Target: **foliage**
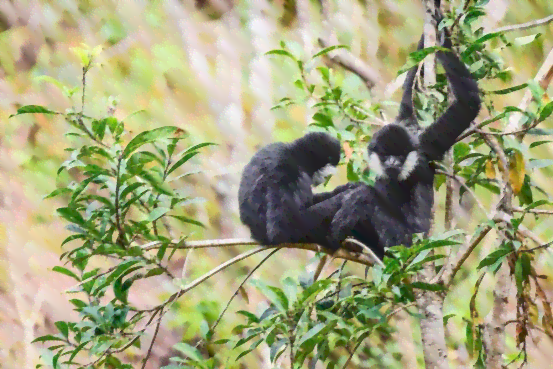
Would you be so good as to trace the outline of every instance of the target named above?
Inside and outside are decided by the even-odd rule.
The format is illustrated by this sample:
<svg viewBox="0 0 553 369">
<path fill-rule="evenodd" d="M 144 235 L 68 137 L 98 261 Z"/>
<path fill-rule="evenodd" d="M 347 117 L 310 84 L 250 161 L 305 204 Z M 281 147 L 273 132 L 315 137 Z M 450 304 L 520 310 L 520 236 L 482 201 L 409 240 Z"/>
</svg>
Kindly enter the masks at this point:
<svg viewBox="0 0 553 369">
<path fill-rule="evenodd" d="M 37 338 L 34 342 L 47 342 L 53 354 L 47 363 L 55 368 L 67 367 L 130 368 L 121 355 L 131 347 L 140 347 L 146 328 L 154 323 L 157 327 L 172 303 L 189 290 L 184 288 L 160 305 L 148 310 L 140 310 L 129 302 L 129 291 L 136 281 L 163 274 L 176 279 L 166 267 L 176 250 L 185 246 L 186 235 L 173 241 L 172 226 L 178 222 L 201 227 L 198 221 L 187 216 L 183 207 L 191 198 L 174 190 L 175 181 L 191 173 L 179 174 L 179 169 L 211 143 L 200 143 L 181 149 L 186 134 L 178 127 L 163 127 L 140 133 L 130 139 L 123 122 L 111 116 L 95 118 L 84 115 L 84 83 L 81 111 L 54 112 L 42 106 L 30 105 L 22 107 L 14 114 L 41 114 L 62 115 L 73 129 L 68 135 L 75 137 L 77 148 L 68 149 L 70 157 L 59 169 L 68 171 L 76 180 L 56 190 L 47 197 L 62 196 L 68 204 L 57 210 L 72 233 L 61 246 L 75 245 L 60 257 L 71 267 L 55 267 L 55 271 L 76 279 L 77 285 L 71 292 L 81 296 L 70 300 L 80 315 L 80 322 L 57 321 L 58 333 Z M 282 354 L 288 353 L 291 368 L 301 368 L 307 360 L 313 368 L 318 361 L 330 368 L 346 367 L 351 360 L 381 367 L 400 366 L 401 352 L 391 352 L 390 336 L 395 331 L 390 319 L 413 306 L 416 294 L 431 291 L 447 294 L 449 285 L 443 281 L 425 281 L 417 278 L 423 266 L 432 265 L 439 275 L 446 264 L 446 255 L 457 253 L 461 241 L 459 231 L 450 231 L 419 239 L 412 248 L 397 246 L 390 250 L 393 256 L 371 269 L 371 279 L 347 274 L 343 266 L 328 279 L 314 281 L 310 274 L 298 279 L 284 278 L 281 288 L 256 281 L 255 285 L 271 304 L 258 313 L 239 311 L 246 321 L 234 327 L 234 336 L 215 340 L 215 327 L 203 327 L 200 343 L 182 342 L 174 347 L 181 353 L 168 368 L 217 368 L 231 357 L 238 361 L 264 343 L 269 347 L 271 362 L 280 366 Z M 446 174 L 462 180 L 461 196 L 473 196 L 477 190 L 489 194 L 505 195 L 507 187 L 511 188 L 523 210 L 506 221 L 497 221 L 483 213 L 475 235 L 485 228 L 492 228 L 501 235 L 498 247 L 479 260 L 476 269 L 481 274 L 467 309 L 445 317 L 444 322 L 458 316 L 466 326 L 466 345 L 475 366 L 484 367 L 486 358 L 478 313 L 474 302 L 484 275 L 495 273 L 503 263 L 508 265 L 517 287 L 517 360 L 526 361 L 526 343 L 530 330 L 538 324 L 536 316 L 541 316 L 544 330 L 552 336 L 553 315 L 534 266 L 535 252 L 546 247 L 530 248 L 527 239 L 520 236 L 525 218 L 537 208 L 548 204 L 548 194 L 532 181 L 532 172 L 550 166 L 553 161 L 534 158 L 533 149 L 551 141 L 543 140 L 526 145 L 520 135 L 549 136 L 550 132 L 536 127 L 553 113 L 553 104 L 544 98 L 544 92 L 534 80 L 504 89 L 484 91 L 487 115 L 467 137 L 454 146 L 452 163 L 442 166 L 435 184 L 437 189 L 447 181 Z M 343 142 L 348 181 L 372 182 L 371 173 L 365 170 L 363 153 L 375 127 L 385 123 L 388 102 L 369 103 L 357 98 L 343 87 L 343 73 L 322 63 L 325 55 L 346 47 L 341 45 L 325 48 L 306 61 L 300 60 L 281 42 L 281 47 L 266 54 L 293 62 L 297 69 L 292 81 L 297 90 L 296 96 L 282 98 L 273 109 L 309 103 L 314 111 L 311 126 L 331 133 Z M 439 27 L 450 27 L 459 45 L 459 54 L 482 85 L 491 80 L 508 81 L 511 76 L 502 59 L 501 52 L 504 48 L 520 47 L 537 39 L 537 35 L 511 40 L 499 32 L 486 34 L 477 25 L 484 15 L 485 0 L 481 0 L 449 14 Z M 447 83 L 444 75 L 438 75 L 436 86 L 415 96 L 419 120 L 426 125 L 447 106 Z M 534 99 L 528 110 L 512 106 L 495 109 L 493 97 L 530 90 Z M 402 72 L 416 65 L 438 48 L 428 48 L 411 54 Z M 95 50 L 77 49 L 83 63 L 83 82 L 93 63 Z M 522 117 L 521 130 L 505 135 L 502 124 L 518 114 Z M 96 260 L 105 256 L 116 263 L 110 268 L 101 268 Z M 204 353 L 203 346 L 227 348 L 216 353 Z M 81 363 L 85 351 L 92 361 Z M 63 87 L 69 97 L 77 90 Z M 491 137 L 498 142 L 499 150 L 490 143 Z M 507 160 L 506 167 L 501 163 L 503 154 Z M 149 353 L 142 360 L 145 367 Z"/>
<path fill-rule="evenodd" d="M 182 236 L 176 241 L 171 238 L 171 227 L 180 222 L 197 227 L 203 225 L 186 215 L 185 206 L 191 199 L 188 195 L 174 189 L 179 180 L 191 173 L 179 174 L 183 166 L 211 143 L 201 143 L 182 148 L 186 135 L 179 127 L 163 127 L 140 133 L 128 140 L 124 122 L 110 116 L 95 118 L 70 110 L 64 113 L 53 112 L 43 107 L 34 105 L 20 107 L 15 115 L 34 113 L 62 115 L 73 129 L 67 135 L 76 138 L 77 148 L 67 148 L 70 158 L 62 164 L 58 172 L 68 171 L 76 180 L 53 191 L 47 198 L 63 196 L 68 205 L 57 209 L 57 214 L 68 223 L 67 228 L 72 234 L 63 241 L 62 246 L 67 249 L 60 258 L 68 267 L 56 266 L 53 271 L 72 277 L 77 283 L 69 292 L 83 297 L 70 299 L 80 317 L 80 322 L 56 321 L 59 334 L 38 337 L 34 342 L 48 342 L 53 353 L 50 364 L 55 368 L 68 366 L 82 368 L 89 367 L 132 368 L 121 363 L 116 354 L 130 347 L 140 347 L 145 328 L 153 322 L 159 321 L 163 315 L 163 310 L 150 311 L 137 309 L 127 299 L 134 282 L 164 274 L 174 278 L 166 266 L 176 252 L 175 244 L 183 243 L 187 236 Z M 92 65 L 93 55 L 84 49 L 78 49 L 83 61 L 83 80 Z M 78 363 L 76 359 L 81 351 L 85 351 L 96 360 L 87 364 Z M 98 259 L 115 260 L 115 265 L 109 268 L 98 267 Z"/>
</svg>

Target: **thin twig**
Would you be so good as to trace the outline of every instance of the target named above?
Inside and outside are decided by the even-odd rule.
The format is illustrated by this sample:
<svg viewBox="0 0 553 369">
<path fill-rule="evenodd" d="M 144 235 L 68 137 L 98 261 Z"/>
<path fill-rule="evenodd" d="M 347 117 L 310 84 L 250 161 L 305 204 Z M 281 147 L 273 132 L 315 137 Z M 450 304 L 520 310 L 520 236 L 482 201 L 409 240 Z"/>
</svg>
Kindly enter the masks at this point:
<svg viewBox="0 0 553 369">
<path fill-rule="evenodd" d="M 463 252 L 459 252 L 457 257 L 455 261 L 451 263 L 452 267 L 450 272 L 446 271 L 443 275 L 442 280 L 445 282 L 446 286 L 450 286 L 454 278 L 457 273 L 461 268 L 463 264 L 468 258 L 474 250 L 489 232 L 492 228 L 490 226 L 486 226 L 479 232 L 467 246 Z"/>
<path fill-rule="evenodd" d="M 149 347 L 147 354 L 143 361 L 143 363 L 141 369 L 145 369 L 147 363 L 151 355 L 155 341 L 157 337 L 161 323 L 163 315 L 163 307 L 160 311 L 160 315 L 158 319 L 152 340 Z"/>
<path fill-rule="evenodd" d="M 519 253 L 532 253 L 539 250 L 548 248 L 549 247 L 552 245 L 553 245 L 553 241 L 547 243 L 530 249 L 524 250 L 520 250 Z"/>
<path fill-rule="evenodd" d="M 216 328 L 220 322 L 222 318 L 228 309 L 230 305 L 233 300 L 238 294 L 240 290 L 244 285 L 251 277 L 257 270 L 262 265 L 273 255 L 281 249 L 276 249 L 271 252 L 256 265 L 252 270 L 244 279 L 240 284 L 230 299 L 214 324 L 211 329 L 212 333 L 214 333 Z"/>
<path fill-rule="evenodd" d="M 358 342 L 352 351 L 351 351 L 349 356 L 342 368 L 343 369 L 347 368 L 353 357 L 355 353 L 361 345 L 366 337 L 370 334 L 370 331 L 367 331 L 361 335 L 358 341 Z"/>
<path fill-rule="evenodd" d="M 549 215 L 553 215 L 553 210 L 534 209 L 527 210 L 523 208 L 518 207 L 514 207 L 512 210 L 515 212 L 523 212 L 536 214 Z"/>
<path fill-rule="evenodd" d="M 471 195 L 483 213 L 489 218 L 486 209 L 474 192 L 470 187 L 468 187 L 461 177 L 455 174 L 446 172 L 441 170 L 437 170 L 436 173 L 442 174 L 451 178 L 455 180 Z"/>
<path fill-rule="evenodd" d="M 222 271 L 228 267 L 232 265 L 258 253 L 268 249 L 265 247 L 260 247 L 241 254 L 233 258 L 220 265 L 209 272 L 199 277 L 185 286 L 179 291 L 170 296 L 163 304 L 150 309 L 142 310 L 140 311 L 145 312 L 149 312 L 157 310 L 164 307 L 173 301 L 181 297 L 185 293 L 202 283 L 216 274 Z"/>
<path fill-rule="evenodd" d="M 497 29 L 492 32 L 494 33 L 499 32 L 503 32 L 503 33 L 507 32 L 524 30 L 536 27 L 547 24 L 551 22 L 553 22 L 553 15 L 550 15 L 550 16 L 540 19 L 520 24 L 504 26 L 504 27 L 497 28 Z"/>
</svg>

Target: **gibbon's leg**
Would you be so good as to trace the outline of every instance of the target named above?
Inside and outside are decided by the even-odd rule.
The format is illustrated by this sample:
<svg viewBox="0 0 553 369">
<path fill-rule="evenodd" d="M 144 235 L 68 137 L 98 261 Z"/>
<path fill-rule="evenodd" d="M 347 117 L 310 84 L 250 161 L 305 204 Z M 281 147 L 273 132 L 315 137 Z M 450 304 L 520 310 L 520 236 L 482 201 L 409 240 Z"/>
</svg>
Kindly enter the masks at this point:
<svg viewBox="0 0 553 369">
<path fill-rule="evenodd" d="M 294 200 L 292 194 L 277 188 L 269 188 L 267 195 L 267 206 L 266 219 L 267 239 L 271 245 L 286 243 L 291 243 L 300 242 L 306 226 L 303 221 L 303 217 L 297 204 Z"/>
<path fill-rule="evenodd" d="M 303 210 L 302 215 L 305 224 L 307 224 L 306 235 L 306 241 L 317 243 L 326 248 L 334 252 L 340 247 L 340 243 L 333 242 L 330 236 L 330 230 L 333 219 L 335 215 L 342 207 L 349 191 L 344 189 L 333 196 L 317 203 Z"/>
</svg>

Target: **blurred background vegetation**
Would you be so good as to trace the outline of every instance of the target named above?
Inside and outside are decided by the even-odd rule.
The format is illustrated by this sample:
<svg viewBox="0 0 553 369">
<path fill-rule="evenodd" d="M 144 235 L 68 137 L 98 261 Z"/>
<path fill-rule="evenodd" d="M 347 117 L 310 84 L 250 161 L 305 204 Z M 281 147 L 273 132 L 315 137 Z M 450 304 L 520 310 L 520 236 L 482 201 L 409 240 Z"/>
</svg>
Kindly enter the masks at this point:
<svg viewBox="0 0 553 369">
<path fill-rule="evenodd" d="M 299 104 L 284 110 L 269 110 L 280 98 L 294 94 L 292 67 L 285 61 L 263 55 L 284 40 L 296 55 L 310 56 L 319 49 L 318 37 L 350 46 L 351 53 L 364 62 L 378 79 L 371 91 L 358 76 L 344 72 L 344 88 L 375 103 L 400 97 L 401 78 L 395 78 L 422 30 L 423 14 L 421 2 L 405 0 L 329 1 L 331 8 L 323 13 L 317 0 L 284 0 L 48 1 L 0 1 L 0 368 L 33 368 L 38 362 L 41 347 L 30 343 L 35 336 L 54 330 L 53 322 L 75 315 L 63 292 L 74 284 L 70 279 L 49 270 L 58 263 L 61 241 L 69 234 L 52 210 L 62 204 L 41 199 L 56 188 L 57 181 L 66 181 L 71 174 L 56 176 L 57 167 L 67 158 L 64 121 L 39 115 L 7 119 L 20 105 L 39 104 L 61 112 L 79 102 L 64 95 L 48 76 L 71 86 L 80 86 L 80 61 L 71 48 L 85 44 L 104 47 L 97 61 L 103 64 L 88 74 L 86 114 L 103 113 L 106 105 L 115 105 L 115 116 L 136 132 L 165 125 L 177 125 L 199 142 L 208 141 L 219 143 L 218 148 L 207 148 L 202 156 L 186 169 L 203 171 L 182 184 L 183 191 L 206 200 L 192 205 L 193 216 L 208 226 L 203 230 L 192 228 L 194 239 L 247 237 L 250 233 L 239 223 L 236 192 L 241 169 L 258 146 L 277 140 L 292 141 L 304 132 L 312 113 Z M 148 367 L 155 368 L 166 365 L 173 345 L 184 338 L 193 342 L 204 319 L 214 320 L 237 286 L 236 278 L 249 272 L 259 257 L 230 270 L 179 301 L 177 311 L 165 319 Z M 487 90 L 520 84 L 533 77 L 553 45 L 552 24 L 516 33 L 517 37 L 540 32 L 543 36 L 536 42 L 508 51 L 506 63 L 512 67 L 512 80 L 504 85 L 486 86 Z M 520 23 L 553 14 L 553 3 L 548 0 L 491 0 L 484 28 L 490 31 L 503 25 Z M 313 255 L 299 250 L 287 250 L 260 269 L 255 275 L 273 283 L 306 267 Z M 136 305 L 147 307 L 176 290 L 169 280 L 161 278 L 144 281 L 130 298 Z M 188 273 L 197 276 L 237 254 L 239 250 L 221 248 L 193 253 Z M 422 359 L 414 354 L 419 329 L 406 323 L 392 349 L 405 354 L 405 367 L 414 367 Z M 552 342 L 544 338 L 531 348 L 534 368 L 550 367 Z M 466 290 L 451 295 L 445 313 L 470 296 L 476 275 L 466 273 Z M 264 298 L 247 285 L 247 298 L 238 299 L 235 309 L 253 310 Z M 246 367 L 268 367 L 262 346 L 245 360 Z M 553 236 L 552 220 L 546 218 L 532 229 L 545 240 Z M 478 302 L 484 315 L 490 307 L 491 291 L 484 282 Z M 533 177 L 542 187 L 550 188 L 552 171 L 548 168 Z M 552 258 L 546 254 L 540 258 L 540 273 L 552 277 Z M 495 100 L 497 105 L 517 105 L 522 93 Z M 345 168 L 328 185 L 329 189 L 345 181 Z M 170 270 L 179 274 L 183 259 L 175 258 Z M 543 158 L 553 156 L 549 145 L 542 145 Z M 548 294 L 553 294 L 553 285 L 548 281 Z M 551 118 L 542 127 L 553 128 Z M 443 195 L 438 199 L 438 208 L 443 207 Z M 230 313 L 226 319 L 240 319 Z M 466 223 L 460 212 L 458 222 Z M 392 105 L 389 116 L 396 110 Z"/>
</svg>

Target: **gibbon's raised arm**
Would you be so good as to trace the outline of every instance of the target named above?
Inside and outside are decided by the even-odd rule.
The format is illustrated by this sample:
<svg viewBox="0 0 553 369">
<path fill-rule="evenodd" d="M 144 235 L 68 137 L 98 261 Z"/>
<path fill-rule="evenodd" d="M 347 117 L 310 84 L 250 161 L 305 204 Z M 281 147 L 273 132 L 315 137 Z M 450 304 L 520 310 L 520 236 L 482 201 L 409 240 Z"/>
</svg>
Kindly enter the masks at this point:
<svg viewBox="0 0 553 369">
<path fill-rule="evenodd" d="M 421 134 L 419 144 L 419 150 L 426 154 L 428 160 L 441 160 L 443 156 L 455 143 L 458 136 L 470 126 L 471 122 L 475 119 L 479 112 L 481 105 L 478 86 L 471 74 L 464 64 L 451 49 L 451 43 L 449 35 L 444 28 L 443 41 L 443 46 L 450 49 L 452 51 L 447 52 L 437 51 L 437 57 L 446 72 L 446 76 L 449 82 L 450 88 L 455 100 L 439 118 Z"/>
<path fill-rule="evenodd" d="M 410 118 L 414 116 L 413 99 L 413 90 L 414 82 L 417 72 L 418 66 L 414 66 L 408 71 L 405 79 L 403 85 L 403 93 L 399 108 L 398 115 L 396 118 L 396 122 L 400 123 L 400 122 Z M 424 35 L 423 33 L 417 47 L 417 51 L 424 48 Z"/>
</svg>

